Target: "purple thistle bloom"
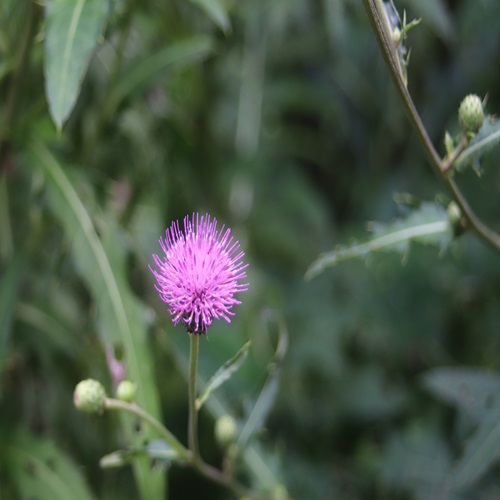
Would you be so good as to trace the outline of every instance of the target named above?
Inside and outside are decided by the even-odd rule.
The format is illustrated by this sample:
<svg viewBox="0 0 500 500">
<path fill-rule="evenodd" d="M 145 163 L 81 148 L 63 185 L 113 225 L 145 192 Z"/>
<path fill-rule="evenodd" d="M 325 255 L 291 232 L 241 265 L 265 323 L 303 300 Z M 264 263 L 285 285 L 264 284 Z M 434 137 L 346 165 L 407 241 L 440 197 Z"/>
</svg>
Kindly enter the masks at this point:
<svg viewBox="0 0 500 500">
<path fill-rule="evenodd" d="M 232 239 L 230 229 L 223 226 L 218 232 L 216 219 L 211 219 L 209 215 L 193 214 L 191 219 L 188 215 L 184 219 L 184 231 L 180 230 L 178 221 L 173 222 L 166 232 L 166 237 L 159 240 L 164 256 L 152 255 L 157 269 L 149 266 L 157 281 L 155 286 L 162 300 L 170 306 L 169 312 L 175 325 L 182 320 L 185 324 L 189 333 L 206 333 L 213 320 L 223 318 L 230 323 L 230 316 L 235 314 L 231 311 L 232 306 L 241 302 L 234 298 L 234 294 L 246 291 L 249 285 L 238 282 L 246 278 L 245 268 L 249 265 L 242 262 L 244 252 L 240 250 L 239 241 Z"/>
</svg>

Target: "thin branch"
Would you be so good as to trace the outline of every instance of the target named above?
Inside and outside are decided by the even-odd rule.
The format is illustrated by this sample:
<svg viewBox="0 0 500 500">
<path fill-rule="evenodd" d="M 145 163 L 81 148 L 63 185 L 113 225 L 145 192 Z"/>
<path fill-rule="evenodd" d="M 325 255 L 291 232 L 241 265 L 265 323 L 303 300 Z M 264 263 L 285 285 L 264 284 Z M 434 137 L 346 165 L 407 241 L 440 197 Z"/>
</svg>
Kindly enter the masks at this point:
<svg viewBox="0 0 500 500">
<path fill-rule="evenodd" d="M 493 231 L 478 218 L 470 206 L 453 178 L 448 172 L 454 163 L 447 160 L 441 160 L 431 140 L 409 93 L 402 74 L 395 44 L 390 37 L 389 28 L 386 24 L 384 14 L 384 8 L 382 0 L 363 0 L 368 16 L 391 75 L 409 118 L 419 137 L 432 168 L 439 179 L 445 184 L 454 200 L 460 208 L 469 228 L 493 249 L 500 253 L 500 235 Z"/>
</svg>

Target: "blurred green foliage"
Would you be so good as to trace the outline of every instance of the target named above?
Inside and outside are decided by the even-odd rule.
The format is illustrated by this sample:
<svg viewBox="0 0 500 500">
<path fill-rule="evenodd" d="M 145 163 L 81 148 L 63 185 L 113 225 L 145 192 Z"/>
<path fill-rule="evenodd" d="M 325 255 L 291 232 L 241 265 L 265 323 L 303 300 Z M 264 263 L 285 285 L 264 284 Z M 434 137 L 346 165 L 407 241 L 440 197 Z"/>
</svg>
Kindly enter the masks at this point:
<svg viewBox="0 0 500 500">
<path fill-rule="evenodd" d="M 363 237 L 365 221 L 389 221 L 401 215 L 392 195 L 406 192 L 431 201 L 442 190 L 428 167 L 390 81 L 361 2 L 350 0 L 226 0 L 110 1 L 105 12 L 95 2 L 4 0 L 0 6 L 0 497 L 5 498 L 69 498 L 56 481 L 71 482 L 74 498 L 165 498 L 168 490 L 171 498 L 225 498 L 226 493 L 185 469 L 142 461 L 132 469 L 99 469 L 100 457 L 153 436 L 114 414 L 90 419 L 72 408 L 72 389 L 82 378 L 97 378 L 114 391 L 108 365 L 110 353 L 125 363 L 128 377 L 138 384 L 138 400 L 185 442 L 187 423 L 186 361 L 189 341 L 182 328 L 172 326 L 165 306 L 159 301 L 147 266 L 168 223 L 189 213 L 208 211 L 232 228 L 246 252 L 250 287 L 231 324 L 215 324 L 200 349 L 200 376 L 205 381 L 250 338 L 253 347 L 241 370 L 208 400 L 201 414 L 201 452 L 209 462 L 219 465 L 223 455 L 213 436 L 214 419 L 227 411 L 236 418 L 241 432 L 260 394 L 260 413 L 252 416 L 263 428 L 247 428 L 248 444 L 241 471 L 244 480 L 286 484 L 291 498 L 382 499 L 430 498 L 493 499 L 499 496 L 500 482 L 494 468 L 472 468 L 459 459 L 475 425 L 499 442 L 496 406 L 486 397 L 477 403 L 486 420 L 471 417 L 452 388 L 456 376 L 441 372 L 436 380 L 421 375 L 442 366 L 477 367 L 483 391 L 490 371 L 499 370 L 500 259 L 468 233 L 441 255 L 434 248 L 412 247 L 402 266 L 400 256 L 372 255 L 365 263 L 348 262 L 306 283 L 303 274 L 319 253 Z M 496 0 L 401 1 L 396 7 L 423 21 L 407 37 L 411 54 L 407 83 L 434 143 L 444 155 L 444 131 L 458 132 L 456 112 L 462 97 L 471 92 L 488 97 L 487 111 L 500 110 L 500 3 Z M 470 202 L 487 222 L 497 224 L 500 155 L 495 150 L 484 161 L 482 178 L 466 171 L 458 179 Z M 67 94 L 57 108 L 50 94 L 61 82 L 60 70 L 76 103 Z M 72 39 L 68 27 L 79 4 L 88 17 Z M 274 359 L 280 329 L 288 332 L 288 350 L 283 360 Z M 491 464 L 498 456 L 479 447 L 480 464 Z M 59 28 L 49 16 L 55 12 L 64 17 Z M 71 37 L 74 50 L 63 54 Z"/>
</svg>

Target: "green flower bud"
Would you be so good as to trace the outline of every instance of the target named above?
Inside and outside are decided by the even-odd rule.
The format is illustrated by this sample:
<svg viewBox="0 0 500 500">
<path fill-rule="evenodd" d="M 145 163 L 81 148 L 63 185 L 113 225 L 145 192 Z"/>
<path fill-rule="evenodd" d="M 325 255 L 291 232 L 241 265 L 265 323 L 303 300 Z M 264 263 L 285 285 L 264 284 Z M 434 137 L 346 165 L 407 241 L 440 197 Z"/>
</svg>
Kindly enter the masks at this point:
<svg viewBox="0 0 500 500">
<path fill-rule="evenodd" d="M 120 400 L 129 403 L 133 401 L 135 394 L 136 390 L 136 386 L 133 382 L 126 380 L 122 380 L 124 381 L 120 382 L 116 390 L 116 397 Z"/>
<path fill-rule="evenodd" d="M 102 414 L 104 407 L 106 396 L 105 390 L 101 383 L 92 379 L 87 379 L 78 383 L 74 392 L 74 403 L 76 408 L 84 413 L 95 414 Z"/>
<path fill-rule="evenodd" d="M 232 417 L 228 415 L 224 415 L 217 420 L 215 426 L 215 435 L 216 439 L 221 445 L 225 447 L 231 444 L 235 440 L 237 432 L 237 425 L 235 421 Z"/>
<path fill-rule="evenodd" d="M 272 495 L 272 499 L 275 500 L 287 500 L 289 497 L 287 490 L 284 485 L 280 484 L 276 484 L 273 488 Z"/>
<path fill-rule="evenodd" d="M 462 214 L 459 206 L 453 201 L 448 204 L 447 210 L 448 218 L 453 229 L 454 236 L 460 236 L 464 231 L 464 227 L 462 218 Z"/>
<path fill-rule="evenodd" d="M 484 121 L 484 113 L 481 99 L 476 95 L 470 94 L 464 98 L 460 105 L 458 114 L 459 116 L 459 123 L 464 132 L 469 133 L 467 132 L 477 133 Z"/>
</svg>

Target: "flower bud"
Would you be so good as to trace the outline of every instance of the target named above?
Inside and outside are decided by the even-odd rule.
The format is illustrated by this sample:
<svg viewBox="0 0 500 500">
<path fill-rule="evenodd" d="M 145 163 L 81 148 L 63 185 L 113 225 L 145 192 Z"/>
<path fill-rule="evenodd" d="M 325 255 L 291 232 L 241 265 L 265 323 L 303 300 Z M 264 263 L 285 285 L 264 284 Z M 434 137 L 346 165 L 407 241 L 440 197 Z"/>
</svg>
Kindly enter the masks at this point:
<svg viewBox="0 0 500 500">
<path fill-rule="evenodd" d="M 116 390 L 116 397 L 120 400 L 129 403 L 133 401 L 135 394 L 136 390 L 136 386 L 133 382 L 126 380 L 122 380 L 124 381 L 120 382 Z"/>
<path fill-rule="evenodd" d="M 464 98 L 460 105 L 458 114 L 459 116 L 459 123 L 464 132 L 468 132 L 477 133 L 484 121 L 484 113 L 481 99 L 476 95 L 470 94 Z"/>
<path fill-rule="evenodd" d="M 237 425 L 235 421 L 232 417 L 228 415 L 224 415 L 217 420 L 215 426 L 215 437 L 219 444 L 225 447 L 231 444 L 235 440 L 237 431 Z"/>
<path fill-rule="evenodd" d="M 463 224 L 462 214 L 459 206 L 453 201 L 448 204 L 447 210 L 448 218 L 453 231 L 454 236 L 460 236 L 464 232 L 465 228 Z"/>
<path fill-rule="evenodd" d="M 95 414 L 102 414 L 104 407 L 106 396 L 105 390 L 101 383 L 92 379 L 87 379 L 78 383 L 74 392 L 74 403 L 76 408 L 84 413 Z"/>
</svg>

